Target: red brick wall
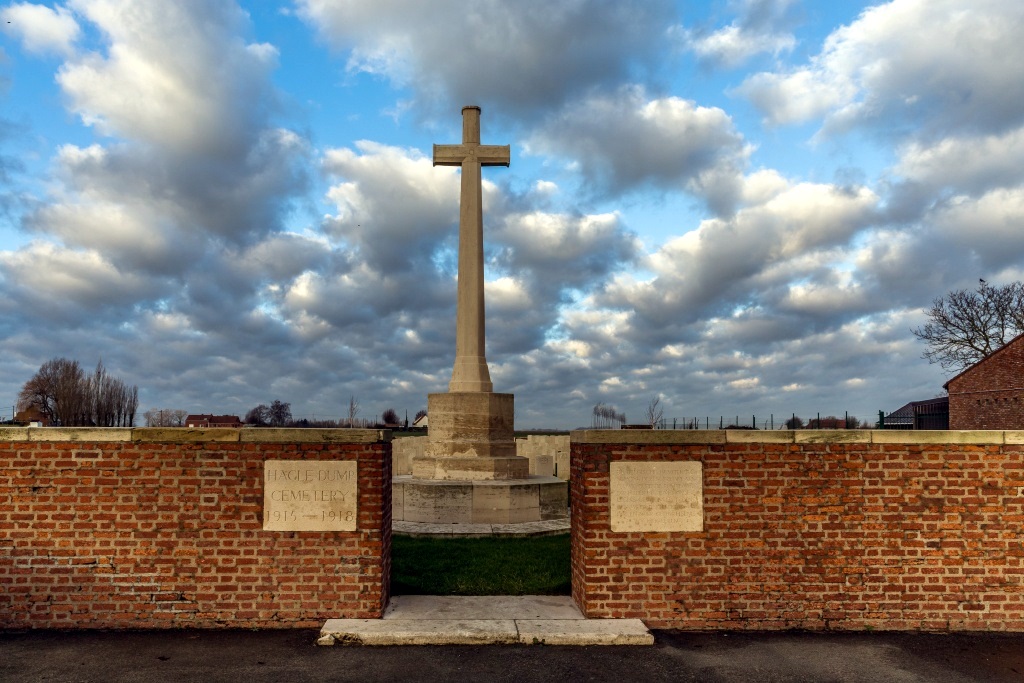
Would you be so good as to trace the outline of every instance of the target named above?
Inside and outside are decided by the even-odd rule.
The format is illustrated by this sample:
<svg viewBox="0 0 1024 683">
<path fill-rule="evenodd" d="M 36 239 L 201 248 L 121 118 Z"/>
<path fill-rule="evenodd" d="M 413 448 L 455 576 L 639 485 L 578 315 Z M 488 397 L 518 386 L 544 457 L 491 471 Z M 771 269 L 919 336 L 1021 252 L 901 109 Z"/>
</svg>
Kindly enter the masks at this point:
<svg viewBox="0 0 1024 683">
<path fill-rule="evenodd" d="M 735 432 L 673 432 L 633 433 L 588 431 L 574 433 L 572 447 L 572 589 L 575 600 L 587 616 L 641 618 L 651 627 L 690 629 L 903 629 L 1024 631 L 1024 446 L 1003 441 L 1024 441 L 1021 433 L 889 432 L 785 432 L 739 434 Z M 609 521 L 609 463 L 617 461 L 702 461 L 704 528 L 702 532 L 612 533 Z M 977 440 L 983 443 L 927 443 L 921 433 L 941 441 Z M 624 443 L 601 443 L 618 438 Z"/>
<path fill-rule="evenodd" d="M 981 362 L 949 381 L 948 388 L 950 403 L 950 428 L 959 430 L 976 429 L 1024 429 L 1024 337 L 1019 337 Z"/>
<path fill-rule="evenodd" d="M 19 430 L 0 431 L 0 628 L 319 627 L 327 617 L 379 617 L 388 600 L 391 530 L 391 464 L 389 435 L 367 430 L 192 430 L 184 429 L 74 430 Z M 264 460 L 355 460 L 358 464 L 358 520 L 356 532 L 274 532 L 262 530 Z"/>
</svg>

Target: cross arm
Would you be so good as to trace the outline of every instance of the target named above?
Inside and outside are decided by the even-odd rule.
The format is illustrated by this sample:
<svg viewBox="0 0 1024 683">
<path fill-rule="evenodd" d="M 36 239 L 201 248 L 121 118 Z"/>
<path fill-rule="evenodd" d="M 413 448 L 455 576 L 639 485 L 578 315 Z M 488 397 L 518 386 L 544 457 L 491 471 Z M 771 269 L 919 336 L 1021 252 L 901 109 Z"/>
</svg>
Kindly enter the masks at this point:
<svg viewBox="0 0 1024 683">
<path fill-rule="evenodd" d="M 475 158 L 483 166 L 510 166 L 510 146 L 488 145 L 435 145 L 433 147 L 433 166 L 460 166 L 469 158 Z"/>
</svg>

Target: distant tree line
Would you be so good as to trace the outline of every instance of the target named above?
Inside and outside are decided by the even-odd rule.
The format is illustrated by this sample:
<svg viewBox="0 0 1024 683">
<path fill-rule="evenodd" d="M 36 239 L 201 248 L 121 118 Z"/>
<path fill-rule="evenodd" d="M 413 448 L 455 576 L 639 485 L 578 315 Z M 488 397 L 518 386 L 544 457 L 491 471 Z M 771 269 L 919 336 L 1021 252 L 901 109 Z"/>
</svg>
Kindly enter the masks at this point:
<svg viewBox="0 0 1024 683">
<path fill-rule="evenodd" d="M 268 426 L 281 427 L 288 426 L 292 421 L 290 402 L 283 402 L 279 400 L 274 400 L 269 406 L 265 404 L 260 404 L 248 411 L 243 421 L 247 424 L 254 426 Z"/>
<path fill-rule="evenodd" d="M 101 360 L 93 373 L 87 374 L 76 359 L 54 358 L 44 363 L 36 373 L 23 385 L 18 398 L 19 410 L 37 409 L 51 425 L 70 426 L 133 427 L 138 406 L 138 388 L 135 384 L 130 386 L 121 379 L 108 374 Z"/>
<path fill-rule="evenodd" d="M 812 418 L 805 422 L 800 416 L 792 416 L 786 420 L 785 425 L 787 429 L 848 429 L 869 428 L 871 425 L 866 421 L 862 422 L 854 415 L 847 414 L 844 418 L 840 418 L 833 415 Z"/>
<path fill-rule="evenodd" d="M 311 420 L 307 418 L 293 419 L 290 403 L 277 400 L 272 401 L 269 405 L 261 403 L 248 411 L 243 421 L 247 425 L 255 427 L 294 427 L 303 428 L 307 427 L 324 428 L 383 428 L 400 424 L 397 411 L 393 408 L 386 408 L 378 419 L 357 418 L 360 406 L 353 395 L 347 407 L 347 416 L 336 420 L 329 419 Z"/>
<path fill-rule="evenodd" d="M 179 409 L 151 409 L 144 412 L 143 415 L 147 427 L 183 427 L 189 411 Z"/>
<path fill-rule="evenodd" d="M 626 421 L 626 414 L 618 412 L 614 406 L 609 406 L 602 403 L 597 403 L 593 409 L 593 427 L 599 429 L 606 429 L 615 426 L 621 427 Z"/>
</svg>

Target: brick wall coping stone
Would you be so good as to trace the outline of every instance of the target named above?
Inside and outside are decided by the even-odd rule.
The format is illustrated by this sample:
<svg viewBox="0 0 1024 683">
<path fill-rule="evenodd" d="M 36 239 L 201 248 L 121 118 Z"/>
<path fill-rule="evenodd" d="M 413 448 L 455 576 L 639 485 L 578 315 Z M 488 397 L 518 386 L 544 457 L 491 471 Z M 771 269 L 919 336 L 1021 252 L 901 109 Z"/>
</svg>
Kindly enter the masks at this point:
<svg viewBox="0 0 1024 683">
<path fill-rule="evenodd" d="M 571 443 L 590 444 L 634 444 L 639 445 L 684 444 L 773 443 L 799 444 L 804 443 L 939 444 L 1024 444 L 1024 431 L 939 430 L 706 430 L 577 430 L 570 434 Z"/>
<path fill-rule="evenodd" d="M 392 441 L 391 430 L 357 429 L 252 428 L 174 428 L 154 427 L 150 428 L 56 427 L 0 427 L 0 442 L 91 442 L 201 443 L 206 442 L 237 443 L 323 443 L 362 444 Z"/>
</svg>

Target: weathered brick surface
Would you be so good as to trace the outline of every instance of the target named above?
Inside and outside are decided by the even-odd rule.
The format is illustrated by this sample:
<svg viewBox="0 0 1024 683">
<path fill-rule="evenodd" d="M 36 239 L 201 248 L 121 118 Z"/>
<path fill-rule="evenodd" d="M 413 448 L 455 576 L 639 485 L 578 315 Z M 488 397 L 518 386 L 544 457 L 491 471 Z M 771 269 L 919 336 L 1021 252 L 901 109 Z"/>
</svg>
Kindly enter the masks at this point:
<svg viewBox="0 0 1024 683">
<path fill-rule="evenodd" d="M 300 442 L 185 441 L 0 441 L 0 628 L 316 627 L 327 617 L 379 617 L 388 599 L 391 532 L 391 465 L 389 437 L 368 443 Z M 355 460 L 358 464 L 358 527 L 356 532 L 274 532 L 262 530 L 264 460 Z"/>
<path fill-rule="evenodd" d="M 574 598 L 589 617 L 638 617 L 653 627 L 689 629 L 903 629 L 1024 631 L 1024 446 L 1000 443 L 974 444 L 844 442 L 839 436 L 816 443 L 793 438 L 790 443 L 579 443 L 572 443 L 572 585 Z M 612 533 L 609 524 L 609 464 L 614 461 L 680 461 L 701 460 L 704 470 L 705 531 L 689 533 Z"/>
<path fill-rule="evenodd" d="M 979 363 L 950 380 L 947 385 L 949 395 L 950 429 L 1024 429 L 1024 334 L 1009 343 Z"/>
</svg>

